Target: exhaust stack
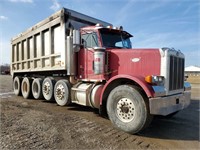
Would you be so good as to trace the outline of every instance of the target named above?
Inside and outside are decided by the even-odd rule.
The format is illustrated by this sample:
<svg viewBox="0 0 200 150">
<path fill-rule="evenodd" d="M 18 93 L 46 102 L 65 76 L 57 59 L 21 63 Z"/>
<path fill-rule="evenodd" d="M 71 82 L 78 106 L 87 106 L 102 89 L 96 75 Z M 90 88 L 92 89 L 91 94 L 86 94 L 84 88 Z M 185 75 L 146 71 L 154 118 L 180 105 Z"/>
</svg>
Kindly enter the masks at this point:
<svg viewBox="0 0 200 150">
<path fill-rule="evenodd" d="M 71 35 L 67 36 L 67 54 L 66 52 L 67 56 L 67 75 L 71 75 L 72 76 L 76 75 L 76 61 L 77 63 L 76 57 L 76 53 L 74 52 L 78 52 L 80 49 L 80 34 L 79 30 L 71 30 L 70 34 Z"/>
</svg>

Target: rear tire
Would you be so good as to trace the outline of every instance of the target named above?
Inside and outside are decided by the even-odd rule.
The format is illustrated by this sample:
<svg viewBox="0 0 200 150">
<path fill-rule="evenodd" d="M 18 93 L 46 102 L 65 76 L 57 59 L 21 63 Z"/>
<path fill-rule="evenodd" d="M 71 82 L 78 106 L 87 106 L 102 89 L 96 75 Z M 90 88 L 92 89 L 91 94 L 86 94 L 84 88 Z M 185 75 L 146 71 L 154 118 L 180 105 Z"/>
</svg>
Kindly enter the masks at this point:
<svg viewBox="0 0 200 150">
<path fill-rule="evenodd" d="M 109 95 L 107 102 L 107 111 L 109 118 L 114 125 L 116 127 L 126 132 L 133 134 L 137 133 L 142 130 L 149 125 L 152 119 L 151 119 L 147 102 L 145 102 L 145 98 L 140 91 L 136 86 L 128 85 L 121 85 L 113 89 Z"/>
<path fill-rule="evenodd" d="M 30 79 L 27 77 L 23 78 L 21 85 L 21 88 L 22 96 L 26 99 L 30 98 L 31 94 L 31 87 L 32 79 Z"/>
<path fill-rule="evenodd" d="M 45 78 L 42 84 L 42 93 L 45 99 L 45 100 L 49 101 L 53 101 L 54 97 L 53 95 L 54 91 L 55 80 L 53 78 L 49 77 Z"/>
<path fill-rule="evenodd" d="M 70 87 L 71 87 L 68 81 L 66 80 L 60 80 L 55 84 L 54 91 L 54 97 L 58 105 L 63 106 L 69 105 L 71 103 L 70 96 Z"/>
<path fill-rule="evenodd" d="M 32 87 L 32 93 L 34 98 L 37 99 L 42 99 L 43 95 L 42 94 L 42 81 L 44 81 L 40 78 L 37 78 L 33 80 Z"/>
<path fill-rule="evenodd" d="M 22 78 L 18 76 L 16 76 L 13 81 L 13 85 L 14 93 L 15 95 L 20 96 L 21 94 L 21 84 Z"/>
</svg>

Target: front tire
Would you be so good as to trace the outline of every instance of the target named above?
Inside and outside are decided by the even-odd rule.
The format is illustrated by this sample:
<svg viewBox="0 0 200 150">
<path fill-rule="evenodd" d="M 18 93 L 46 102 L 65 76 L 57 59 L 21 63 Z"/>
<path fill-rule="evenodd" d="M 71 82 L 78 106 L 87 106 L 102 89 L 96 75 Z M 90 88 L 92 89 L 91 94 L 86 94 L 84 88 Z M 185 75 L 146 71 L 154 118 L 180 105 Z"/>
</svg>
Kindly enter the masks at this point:
<svg viewBox="0 0 200 150">
<path fill-rule="evenodd" d="M 107 102 L 107 111 L 109 118 L 114 125 L 115 126 L 120 129 L 126 132 L 133 134 L 137 133 L 142 130 L 150 124 L 150 118 L 148 106 L 147 102 L 145 101 L 145 97 L 141 94 L 140 90 L 135 86 L 129 85 L 121 85 L 113 89 L 109 95 Z"/>
</svg>

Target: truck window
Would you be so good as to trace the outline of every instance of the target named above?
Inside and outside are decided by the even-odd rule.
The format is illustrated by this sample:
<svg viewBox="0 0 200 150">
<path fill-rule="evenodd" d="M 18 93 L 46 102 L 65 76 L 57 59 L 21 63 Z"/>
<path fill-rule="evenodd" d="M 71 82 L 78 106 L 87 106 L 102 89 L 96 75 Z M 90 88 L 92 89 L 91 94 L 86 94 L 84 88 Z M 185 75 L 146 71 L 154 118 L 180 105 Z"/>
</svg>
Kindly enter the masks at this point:
<svg viewBox="0 0 200 150">
<path fill-rule="evenodd" d="M 124 48 L 131 49 L 132 47 L 130 39 L 131 35 L 124 32 L 114 31 L 116 30 L 111 31 L 111 30 L 104 29 L 99 32 L 101 32 L 101 36 L 103 44 L 104 47 L 109 48 Z"/>
<path fill-rule="evenodd" d="M 89 48 L 98 47 L 99 43 L 98 45 L 98 41 L 97 34 L 93 32 L 91 33 L 87 33 L 82 35 L 82 40 L 84 41 L 83 45 L 84 43 L 85 47 Z"/>
</svg>

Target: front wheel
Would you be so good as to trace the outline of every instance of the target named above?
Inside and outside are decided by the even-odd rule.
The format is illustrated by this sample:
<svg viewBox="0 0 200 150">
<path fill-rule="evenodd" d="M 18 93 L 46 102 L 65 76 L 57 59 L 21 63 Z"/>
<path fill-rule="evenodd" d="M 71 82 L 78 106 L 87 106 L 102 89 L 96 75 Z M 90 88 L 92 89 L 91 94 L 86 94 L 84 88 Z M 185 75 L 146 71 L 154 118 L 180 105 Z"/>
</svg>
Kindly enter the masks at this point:
<svg viewBox="0 0 200 150">
<path fill-rule="evenodd" d="M 109 95 L 107 103 L 107 111 L 109 118 L 114 125 L 118 128 L 126 132 L 133 134 L 137 133 L 149 125 L 151 121 L 151 115 L 150 117 L 147 101 L 146 103 L 145 98 L 137 87 L 130 85 L 121 85 L 113 89 Z"/>
</svg>

